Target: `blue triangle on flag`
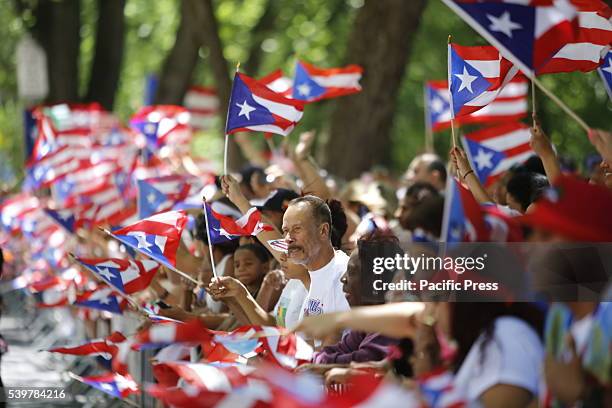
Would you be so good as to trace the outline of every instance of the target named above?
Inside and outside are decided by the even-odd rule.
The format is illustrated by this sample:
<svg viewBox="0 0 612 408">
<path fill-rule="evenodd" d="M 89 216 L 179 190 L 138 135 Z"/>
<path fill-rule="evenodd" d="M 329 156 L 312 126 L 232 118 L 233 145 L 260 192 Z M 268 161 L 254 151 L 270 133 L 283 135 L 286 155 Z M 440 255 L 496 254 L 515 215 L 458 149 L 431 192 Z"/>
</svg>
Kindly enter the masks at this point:
<svg viewBox="0 0 612 408">
<path fill-rule="evenodd" d="M 144 180 L 138 180 L 138 200 L 139 218 L 141 219 L 146 218 L 158 212 L 160 207 L 167 199 L 166 195 L 155 188 L 151 184 Z"/>
<path fill-rule="evenodd" d="M 454 0 L 453 2 L 473 18 L 477 23 L 483 29 L 518 59 L 530 69 L 539 68 L 534 66 L 535 23 L 536 15 L 535 7 L 530 5 L 510 4 L 506 2 L 468 3 Z"/>
<path fill-rule="evenodd" d="M 299 100 L 310 100 L 315 99 L 322 95 L 326 92 L 326 89 L 313 80 L 304 67 L 298 62 L 296 66 L 293 89 L 293 98 Z"/>
<path fill-rule="evenodd" d="M 238 74 L 235 75 L 228 111 L 228 120 L 226 132 L 239 128 L 250 126 L 265 125 L 275 123 L 275 119 L 267 108 L 255 101 L 252 92 Z"/>
<path fill-rule="evenodd" d="M 119 269 L 108 266 L 96 265 L 86 263 L 79 260 L 79 264 L 80 263 L 100 277 L 105 281 L 109 283 L 117 289 L 125 293 L 123 282 Z"/>
<path fill-rule="evenodd" d="M 505 153 L 495 150 L 475 141 L 465 138 L 472 162 L 473 168 L 480 180 L 480 182 L 484 184 L 489 176 L 493 172 L 500 162 L 507 157 Z"/>
<path fill-rule="evenodd" d="M 115 381 L 110 382 L 94 381 L 84 381 L 89 385 L 101 391 L 118 398 L 122 398 L 121 394 Z"/>
<path fill-rule="evenodd" d="M 121 308 L 117 299 L 115 295 L 110 295 L 105 298 L 101 299 L 87 300 L 79 301 L 75 302 L 75 305 L 80 306 L 87 307 L 99 310 L 106 311 L 116 314 L 122 314 Z"/>
<path fill-rule="evenodd" d="M 158 146 L 158 133 L 159 123 L 147 121 L 135 121 L 130 124 L 145 136 L 147 145 L 153 150 L 157 150 Z"/>
<path fill-rule="evenodd" d="M 451 59 L 450 88 L 451 96 L 453 103 L 454 114 L 457 114 L 466 103 L 476 98 L 490 87 L 491 83 L 485 79 L 482 73 L 464 60 L 451 47 Z"/>
<path fill-rule="evenodd" d="M 75 223 L 75 216 L 67 210 L 62 210 L 58 211 L 47 208 L 43 210 L 56 222 L 70 233 L 74 233 L 75 231 L 74 227 Z"/>
<path fill-rule="evenodd" d="M 439 90 L 435 89 L 430 86 L 427 86 L 428 104 L 428 110 L 430 123 L 432 126 L 438 123 L 441 116 L 450 111 L 450 103 L 444 97 Z M 450 115 L 447 117 L 450 118 Z"/>
</svg>

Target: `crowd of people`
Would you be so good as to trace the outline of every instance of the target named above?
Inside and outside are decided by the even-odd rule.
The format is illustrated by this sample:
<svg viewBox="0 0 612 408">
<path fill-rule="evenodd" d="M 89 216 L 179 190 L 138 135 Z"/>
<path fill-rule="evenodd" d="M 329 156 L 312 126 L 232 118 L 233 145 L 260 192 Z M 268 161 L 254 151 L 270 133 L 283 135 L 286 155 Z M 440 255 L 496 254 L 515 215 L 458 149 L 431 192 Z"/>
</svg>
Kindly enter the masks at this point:
<svg viewBox="0 0 612 408">
<path fill-rule="evenodd" d="M 442 237 L 448 181 L 457 180 L 483 208 L 493 207 L 520 228 L 518 241 L 539 243 L 612 242 L 612 134 L 594 129 L 588 136 L 601 158 L 588 176 L 564 169 L 554 147 L 534 117 L 531 146 L 537 155 L 504 173 L 492 185 L 482 185 L 462 148 L 452 148 L 448 164 L 431 152 L 414 157 L 401 178 L 395 179 L 380 168 L 346 184 L 321 171 L 311 153 L 315 135 L 311 131 L 301 134 L 298 144 L 284 153 L 289 164 L 281 173 L 278 166 L 260 167 L 251 164 L 238 173 L 215 177 L 217 191 L 209 201 L 215 210 L 236 218 L 255 207 L 261 212 L 262 222 L 272 227 L 257 234 L 209 246 L 206 221 L 201 209 L 188 210 L 196 221 L 189 227 L 195 240 L 191 249 L 182 241 L 176 256 L 176 268 L 190 276 L 191 281 L 163 267 L 148 288 L 132 296 L 139 302 L 156 302 L 161 316 L 183 322 L 198 319 L 211 330 L 229 331 L 247 325 L 283 327 L 307 339 L 316 349 L 311 362 L 295 369 L 321 376 L 329 387 L 347 384 L 359 373 L 374 373 L 413 389 L 440 370 L 452 373 L 452 388 L 460 393 L 466 406 L 505 407 L 546 406 L 610 406 L 610 331 L 611 327 L 609 265 L 604 266 L 603 276 L 578 265 L 566 271 L 562 262 L 553 265 L 545 285 L 592 284 L 588 302 L 575 294 L 531 302 L 515 301 L 493 302 L 431 301 L 415 293 L 372 290 L 373 260 L 437 250 L 437 243 Z M 84 320 L 91 338 L 107 335 L 118 326 L 129 332 L 151 326 L 151 320 L 141 324 L 103 313 L 90 313 Z M 116 242 L 101 232 L 91 231 L 87 243 L 98 257 L 110 256 Z M 424 398 L 430 406 L 445 406 L 421 388 Z M 552 327 L 560 315 L 570 323 L 562 329 Z M 395 269 L 382 273 L 387 282 L 398 279 Z M 272 244 L 285 241 L 286 251 Z M 186 357 L 196 361 L 203 356 L 199 355 Z"/>
</svg>

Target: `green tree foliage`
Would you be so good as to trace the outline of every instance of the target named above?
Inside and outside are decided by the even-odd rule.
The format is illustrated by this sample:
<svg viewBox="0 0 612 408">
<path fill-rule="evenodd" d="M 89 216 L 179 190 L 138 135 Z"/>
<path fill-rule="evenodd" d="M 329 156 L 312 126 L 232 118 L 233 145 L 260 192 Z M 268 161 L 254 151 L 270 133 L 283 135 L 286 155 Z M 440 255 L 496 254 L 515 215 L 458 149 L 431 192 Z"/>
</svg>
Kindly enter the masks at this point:
<svg viewBox="0 0 612 408">
<path fill-rule="evenodd" d="M 346 42 L 356 13 L 366 0 L 216 0 L 215 4 L 225 56 L 231 68 L 240 61 L 247 65 L 254 44 L 261 43 L 261 59 L 256 72 L 245 72 L 255 77 L 265 75 L 279 67 L 292 76 L 296 57 L 324 67 L 338 66 L 345 63 Z M 445 79 L 447 74 L 447 35 L 452 34 L 454 41 L 464 45 L 487 44 L 482 38 L 439 1 L 431 0 L 423 15 L 404 81 L 399 92 L 399 99 L 393 126 L 390 167 L 399 172 L 405 168 L 412 157 L 424 148 L 423 83 L 429 79 Z M 159 72 L 165 57 L 172 46 L 180 16 L 180 2 L 175 0 L 127 0 L 125 9 L 126 27 L 125 52 L 116 102 L 116 113 L 124 120 L 142 105 L 146 75 Z M 28 9 L 17 11 L 14 2 L 2 1 L 0 7 L 0 149 L 7 153 L 16 169 L 22 168 L 22 155 L 21 102 L 17 99 L 15 53 L 17 42 L 27 29 L 33 25 L 32 16 Z M 608 129 L 612 107 L 596 72 L 548 75 L 541 81 L 591 126 Z M 550 100 L 538 91 L 537 98 L 538 110 L 545 128 L 552 137 L 560 153 L 569 155 L 580 161 L 593 150 L 581 129 Z M 95 47 L 95 37 L 97 8 L 95 0 L 81 0 L 80 91 L 85 90 Z M 302 123 L 297 130 L 315 128 L 325 134 L 334 104 L 343 102 L 341 98 L 308 106 Z M 203 47 L 200 51 L 201 60 L 192 82 L 205 85 L 214 85 L 210 68 L 205 61 L 206 51 Z M 436 151 L 445 156 L 450 144 L 450 131 L 435 134 Z M 272 7 L 273 28 L 253 33 L 268 7 Z M 208 142 L 196 141 L 194 150 L 198 151 L 210 146 Z M 22 3 L 35 4 L 37 0 L 29 0 Z"/>
</svg>

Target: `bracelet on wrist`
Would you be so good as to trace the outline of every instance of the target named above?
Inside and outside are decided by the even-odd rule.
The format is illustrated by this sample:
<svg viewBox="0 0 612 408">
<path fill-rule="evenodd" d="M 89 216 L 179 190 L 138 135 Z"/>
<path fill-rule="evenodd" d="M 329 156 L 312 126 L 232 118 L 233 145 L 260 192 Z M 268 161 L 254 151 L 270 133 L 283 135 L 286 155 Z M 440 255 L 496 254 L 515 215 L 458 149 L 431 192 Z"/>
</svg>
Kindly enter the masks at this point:
<svg viewBox="0 0 612 408">
<path fill-rule="evenodd" d="M 464 181 L 468 175 L 474 173 L 474 170 L 472 169 L 470 170 L 464 174 L 462 178 L 463 178 Z"/>
</svg>

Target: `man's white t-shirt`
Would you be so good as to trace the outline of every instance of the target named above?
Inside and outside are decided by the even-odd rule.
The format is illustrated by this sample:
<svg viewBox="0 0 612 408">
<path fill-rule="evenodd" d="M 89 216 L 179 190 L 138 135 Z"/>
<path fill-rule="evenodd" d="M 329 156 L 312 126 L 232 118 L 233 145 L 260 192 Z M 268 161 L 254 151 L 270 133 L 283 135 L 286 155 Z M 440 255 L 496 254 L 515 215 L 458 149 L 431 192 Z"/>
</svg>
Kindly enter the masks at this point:
<svg viewBox="0 0 612 408">
<path fill-rule="evenodd" d="M 333 312 L 346 311 L 350 310 L 350 307 L 343 291 L 341 279 L 346 271 L 349 258 L 350 257 L 343 252 L 336 249 L 334 257 L 330 262 L 320 269 L 313 271 L 309 271 L 311 281 L 310 288 L 302 306 L 299 321 L 305 317 Z"/>
<path fill-rule="evenodd" d="M 539 377 L 544 356 L 544 347 L 535 330 L 524 321 L 514 317 L 506 316 L 495 319 L 493 336 L 484 347 L 480 347 L 484 339 L 482 334 L 472 346 L 455 377 L 455 388 L 465 396 L 469 406 L 479 406 L 478 401 L 482 393 L 497 384 L 511 385 L 524 388 L 537 397 L 538 391 Z"/>
<path fill-rule="evenodd" d="M 285 286 L 276 305 L 274 306 L 273 314 L 276 320 L 278 326 L 290 328 L 295 327 L 300 320 L 299 320 L 303 304 L 308 292 L 301 280 L 297 279 L 290 279 Z"/>
</svg>

